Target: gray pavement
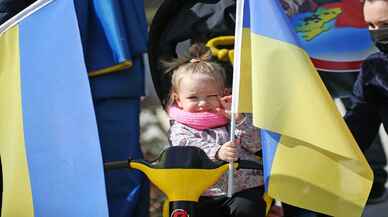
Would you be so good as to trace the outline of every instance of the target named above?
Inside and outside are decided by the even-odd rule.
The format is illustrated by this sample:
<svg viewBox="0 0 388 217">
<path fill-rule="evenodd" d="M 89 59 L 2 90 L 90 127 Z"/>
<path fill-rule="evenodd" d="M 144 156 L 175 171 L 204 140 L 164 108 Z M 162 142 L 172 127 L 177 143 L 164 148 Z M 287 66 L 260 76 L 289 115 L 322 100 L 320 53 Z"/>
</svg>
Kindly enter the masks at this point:
<svg viewBox="0 0 388 217">
<path fill-rule="evenodd" d="M 384 198 L 385 198 L 385 201 L 381 203 L 371 204 L 366 206 L 363 217 L 388 217 L 388 189 L 387 191 Z M 381 127 L 380 131 L 380 135 L 382 139 L 383 142 L 386 155 L 387 157 L 388 155 L 388 137 L 386 133 L 382 127 Z M 388 187 L 388 182 L 386 185 L 387 189 Z M 386 166 L 386 170 L 388 169 Z"/>
<path fill-rule="evenodd" d="M 367 205 L 364 211 L 363 217 L 388 217 L 388 193 L 386 194 L 385 195 L 385 201 L 381 203 L 371 204 L 372 205 Z"/>
</svg>

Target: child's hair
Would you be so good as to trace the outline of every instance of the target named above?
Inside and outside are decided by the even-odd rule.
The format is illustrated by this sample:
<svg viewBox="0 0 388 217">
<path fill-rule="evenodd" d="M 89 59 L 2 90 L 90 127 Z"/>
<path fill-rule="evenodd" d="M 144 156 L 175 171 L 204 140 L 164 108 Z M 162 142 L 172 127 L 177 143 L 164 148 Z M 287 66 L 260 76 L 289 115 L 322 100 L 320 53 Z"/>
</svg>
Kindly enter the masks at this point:
<svg viewBox="0 0 388 217">
<path fill-rule="evenodd" d="M 168 107 L 174 104 L 175 100 L 175 95 L 178 90 L 180 82 L 183 77 L 192 75 L 197 74 L 201 74 L 209 76 L 209 78 L 215 80 L 219 86 L 220 90 L 224 90 L 226 77 L 224 68 L 213 60 L 210 49 L 199 43 L 195 43 L 189 48 L 189 52 L 187 56 L 182 57 L 174 59 L 170 61 L 162 61 L 162 63 L 166 68 L 165 73 L 170 74 L 171 72 L 171 85 L 168 102 L 166 106 Z"/>
</svg>

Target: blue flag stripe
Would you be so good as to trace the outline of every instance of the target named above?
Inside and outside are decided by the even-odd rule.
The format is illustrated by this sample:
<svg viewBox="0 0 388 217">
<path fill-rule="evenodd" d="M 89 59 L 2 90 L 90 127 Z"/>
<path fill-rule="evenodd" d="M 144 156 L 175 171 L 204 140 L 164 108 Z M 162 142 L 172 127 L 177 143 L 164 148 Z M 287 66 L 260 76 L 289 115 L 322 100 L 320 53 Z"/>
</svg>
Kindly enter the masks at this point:
<svg viewBox="0 0 388 217">
<path fill-rule="evenodd" d="M 281 135 L 277 133 L 262 129 L 260 132 L 261 132 L 262 149 L 263 153 L 264 174 L 264 180 L 266 191 L 268 191 L 268 189 L 269 179 L 271 175 L 271 171 L 273 160 L 275 156 L 276 150 L 281 138 Z"/>
<path fill-rule="evenodd" d="M 22 100 L 26 149 L 28 159 L 35 216 L 55 216 L 59 217 L 82 216 L 90 216 L 107 217 L 108 215 L 101 155 L 96 125 L 86 70 L 83 60 L 82 48 L 74 9 L 73 1 L 62 0 L 54 2 L 21 22 L 20 27 L 20 45 L 22 93 Z"/>
<path fill-rule="evenodd" d="M 274 39 L 281 40 L 279 41 L 287 42 L 296 46 L 300 46 L 293 34 L 293 30 L 289 28 L 291 27 L 288 18 L 280 19 L 274 19 L 268 20 L 263 17 L 285 17 L 286 15 L 281 7 L 280 3 L 276 0 L 268 1 L 258 1 L 245 1 L 245 3 L 250 2 L 249 6 L 251 14 L 260 15 L 260 18 L 254 16 L 250 17 L 247 17 L 247 19 L 251 19 L 250 22 L 251 32 Z"/>
<path fill-rule="evenodd" d="M 244 1 L 243 16 L 243 28 L 249 28 L 251 27 L 250 16 L 250 1 L 248 0 L 249 1 Z"/>
</svg>

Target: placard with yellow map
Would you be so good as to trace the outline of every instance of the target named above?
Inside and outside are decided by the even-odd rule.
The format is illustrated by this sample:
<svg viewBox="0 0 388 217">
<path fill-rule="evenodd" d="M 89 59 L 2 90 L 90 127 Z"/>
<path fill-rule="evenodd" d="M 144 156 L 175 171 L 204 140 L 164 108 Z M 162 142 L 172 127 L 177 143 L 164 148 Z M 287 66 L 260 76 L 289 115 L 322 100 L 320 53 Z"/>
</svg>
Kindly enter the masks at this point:
<svg viewBox="0 0 388 217">
<path fill-rule="evenodd" d="M 322 71 L 358 71 L 362 60 L 367 57 L 370 53 L 375 52 L 375 48 L 372 43 L 367 28 L 367 24 L 363 21 L 362 12 L 362 5 L 359 0 L 306 0 L 299 13 L 290 17 L 293 26 L 300 40 L 301 45 L 309 54 L 312 59 L 315 66 Z"/>
</svg>

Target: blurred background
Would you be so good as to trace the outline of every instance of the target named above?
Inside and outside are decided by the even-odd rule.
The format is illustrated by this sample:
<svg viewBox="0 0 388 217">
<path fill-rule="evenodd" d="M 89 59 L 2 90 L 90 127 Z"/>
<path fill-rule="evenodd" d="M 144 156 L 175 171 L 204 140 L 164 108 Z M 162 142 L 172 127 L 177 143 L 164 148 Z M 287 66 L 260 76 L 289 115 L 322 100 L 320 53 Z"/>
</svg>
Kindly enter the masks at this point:
<svg viewBox="0 0 388 217">
<path fill-rule="evenodd" d="M 143 98 L 141 103 L 140 126 L 140 141 L 141 147 L 145 157 L 145 159 L 150 160 L 155 159 L 163 149 L 168 143 L 167 136 L 167 131 L 169 126 L 167 114 L 163 109 L 159 101 L 156 97 L 151 96 L 147 96 Z M 164 197 L 160 191 L 154 186 L 151 186 L 150 197 L 150 217 L 158 217 L 162 216 L 161 211 L 162 204 Z M 148 24 L 151 24 L 152 19 L 163 0 L 145 0 L 145 5 L 146 13 Z"/>
</svg>

